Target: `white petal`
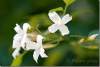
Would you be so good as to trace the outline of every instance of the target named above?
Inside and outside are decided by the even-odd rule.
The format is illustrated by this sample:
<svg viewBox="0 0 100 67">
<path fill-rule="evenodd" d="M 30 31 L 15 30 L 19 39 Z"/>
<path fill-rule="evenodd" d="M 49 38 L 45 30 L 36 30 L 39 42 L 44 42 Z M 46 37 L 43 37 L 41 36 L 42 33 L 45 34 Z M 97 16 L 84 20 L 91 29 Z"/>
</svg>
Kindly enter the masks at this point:
<svg viewBox="0 0 100 67">
<path fill-rule="evenodd" d="M 16 25 L 14 29 L 17 33 L 21 33 L 22 31 L 21 27 L 17 24 Z"/>
<path fill-rule="evenodd" d="M 43 36 L 39 35 L 38 34 L 36 39 L 37 41 L 37 45 L 42 45 L 42 42 Z"/>
<path fill-rule="evenodd" d="M 37 61 L 39 56 L 40 50 L 35 50 L 33 56 L 33 57 L 36 62 L 37 63 L 39 62 Z"/>
<path fill-rule="evenodd" d="M 31 41 L 32 40 L 27 40 L 26 43 L 26 50 L 38 49 L 39 47 L 36 43 Z"/>
<path fill-rule="evenodd" d="M 58 25 L 56 24 L 51 25 L 49 28 L 48 26 L 48 31 L 52 33 L 55 33 L 58 29 Z"/>
<path fill-rule="evenodd" d="M 69 30 L 68 30 L 67 26 L 63 25 L 60 25 L 59 27 L 60 33 L 61 31 L 62 36 L 69 34 Z"/>
<path fill-rule="evenodd" d="M 44 36 L 39 35 L 37 35 L 37 39 L 41 39 L 42 41 L 43 37 Z"/>
<path fill-rule="evenodd" d="M 40 50 L 40 56 L 44 58 L 48 57 L 44 52 L 46 51 L 42 48 Z"/>
<path fill-rule="evenodd" d="M 55 12 L 49 12 L 48 15 L 51 20 L 55 23 L 57 24 L 61 22 L 61 19 L 59 15 Z"/>
<path fill-rule="evenodd" d="M 63 24 L 65 24 L 72 20 L 72 16 L 69 15 L 69 14 L 65 14 L 67 15 L 63 16 L 62 20 L 63 22 Z"/>
<path fill-rule="evenodd" d="M 26 32 L 28 32 L 26 31 L 32 27 L 28 24 L 28 23 L 24 23 L 23 26 L 23 31 Z"/>
<path fill-rule="evenodd" d="M 24 34 L 16 34 L 13 39 L 13 46 L 11 47 L 16 48 L 21 47 L 21 42 L 23 35 Z"/>
<path fill-rule="evenodd" d="M 15 59 L 20 53 L 19 54 L 20 48 L 16 48 L 14 52 L 12 54 L 13 58 Z"/>
<path fill-rule="evenodd" d="M 25 43 L 27 40 L 27 34 L 24 34 L 22 40 L 21 41 L 21 45 L 24 50 L 26 44 Z"/>
</svg>

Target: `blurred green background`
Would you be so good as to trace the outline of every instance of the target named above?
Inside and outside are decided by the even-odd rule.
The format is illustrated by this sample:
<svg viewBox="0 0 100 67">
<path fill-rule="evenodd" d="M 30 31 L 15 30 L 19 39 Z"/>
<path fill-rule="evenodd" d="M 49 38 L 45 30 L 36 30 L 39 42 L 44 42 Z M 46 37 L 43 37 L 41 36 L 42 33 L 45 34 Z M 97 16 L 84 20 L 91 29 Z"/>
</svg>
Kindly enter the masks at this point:
<svg viewBox="0 0 100 67">
<path fill-rule="evenodd" d="M 12 53 L 13 52 L 12 45 L 13 37 L 16 32 L 12 29 L 14 28 L 16 23 L 20 24 L 20 25 L 26 22 L 28 22 L 33 26 L 33 30 L 39 23 L 39 27 L 40 31 L 44 32 L 52 23 L 50 21 L 48 17 L 48 14 L 49 10 L 55 8 L 60 7 L 64 7 L 65 5 L 63 1 L 61 0 L 0 0 L 0 66 L 9 66 L 11 65 L 13 60 Z M 42 66 L 40 65 L 47 66 L 56 66 L 81 65 L 99 65 L 99 49 L 97 48 L 94 49 L 93 47 L 89 48 L 87 47 L 88 43 L 79 44 L 78 41 L 82 38 L 78 37 L 74 37 L 66 36 L 65 35 L 64 40 L 60 41 L 60 42 L 57 47 L 52 48 L 50 49 L 46 49 L 46 52 L 49 57 L 44 59 L 43 58 L 39 58 L 38 64 L 36 63 L 35 62 L 32 57 L 33 52 L 31 51 L 30 51 L 24 55 L 21 63 L 19 64 L 22 66 Z M 73 17 L 72 21 L 67 24 L 71 33 L 69 34 L 72 35 L 77 35 L 87 37 L 89 34 L 97 32 L 99 28 L 99 1 L 97 0 L 75 0 L 75 2 L 67 8 L 67 13 L 70 13 Z M 98 41 L 94 41 L 90 43 L 89 41 L 89 46 L 93 46 L 98 47 Z M 50 35 L 50 39 L 52 39 L 53 35 Z M 59 35 L 56 35 L 55 38 L 59 36 L 60 37 Z"/>
</svg>

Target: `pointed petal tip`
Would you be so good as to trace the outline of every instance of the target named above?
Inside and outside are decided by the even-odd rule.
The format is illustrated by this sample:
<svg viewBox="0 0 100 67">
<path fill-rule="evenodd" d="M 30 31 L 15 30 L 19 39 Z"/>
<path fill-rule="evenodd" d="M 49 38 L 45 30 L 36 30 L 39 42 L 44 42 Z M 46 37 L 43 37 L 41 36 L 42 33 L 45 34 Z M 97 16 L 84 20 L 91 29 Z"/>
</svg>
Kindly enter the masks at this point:
<svg viewBox="0 0 100 67">
<path fill-rule="evenodd" d="M 38 63 L 39 52 L 36 50 L 35 49 L 33 56 L 34 61 L 37 63 Z"/>
<path fill-rule="evenodd" d="M 33 58 L 36 63 L 38 63 L 38 59 L 35 58 L 33 54 Z"/>
<path fill-rule="evenodd" d="M 16 56 L 13 52 L 12 56 L 15 60 L 16 58 Z"/>
<path fill-rule="evenodd" d="M 45 58 L 49 57 L 47 56 L 47 55 L 43 57 Z"/>
<path fill-rule="evenodd" d="M 18 25 L 16 22 L 16 27 Z"/>
<path fill-rule="evenodd" d="M 38 62 L 38 61 L 34 59 L 37 64 Z"/>
<path fill-rule="evenodd" d="M 45 53 L 40 56 L 43 58 L 47 58 L 48 57 Z"/>
</svg>

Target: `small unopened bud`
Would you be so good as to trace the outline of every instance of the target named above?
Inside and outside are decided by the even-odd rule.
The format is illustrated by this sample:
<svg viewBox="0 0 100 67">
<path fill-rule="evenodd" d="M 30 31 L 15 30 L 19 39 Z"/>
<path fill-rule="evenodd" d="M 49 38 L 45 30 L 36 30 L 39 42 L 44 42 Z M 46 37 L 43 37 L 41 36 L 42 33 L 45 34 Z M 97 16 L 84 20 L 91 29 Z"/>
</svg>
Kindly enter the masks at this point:
<svg viewBox="0 0 100 67">
<path fill-rule="evenodd" d="M 94 40 L 98 35 L 99 34 L 94 34 L 90 36 L 89 35 L 88 40 Z"/>
<path fill-rule="evenodd" d="M 78 43 L 80 44 L 84 42 L 85 39 L 83 38 L 81 39 L 80 39 Z"/>
</svg>

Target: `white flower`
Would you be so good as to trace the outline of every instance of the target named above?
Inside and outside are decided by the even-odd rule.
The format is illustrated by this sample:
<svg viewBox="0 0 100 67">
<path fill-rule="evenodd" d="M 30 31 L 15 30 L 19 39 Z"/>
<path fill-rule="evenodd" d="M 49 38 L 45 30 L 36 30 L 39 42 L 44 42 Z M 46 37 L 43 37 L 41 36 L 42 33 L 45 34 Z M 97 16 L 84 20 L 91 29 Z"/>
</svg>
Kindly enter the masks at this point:
<svg viewBox="0 0 100 67">
<path fill-rule="evenodd" d="M 19 52 L 21 47 L 24 48 L 25 48 L 25 42 L 27 38 L 27 31 L 29 27 L 30 29 L 30 25 L 28 23 L 24 23 L 23 26 L 23 30 L 17 23 L 16 26 L 14 29 L 15 30 L 17 34 L 14 36 L 13 41 L 13 46 L 11 47 L 15 48 L 15 50 L 12 55 L 15 59 L 16 57 L 16 56 L 20 54 Z"/>
<path fill-rule="evenodd" d="M 58 29 L 60 31 L 63 36 L 69 34 L 69 32 L 68 28 L 65 24 L 72 20 L 72 16 L 71 16 L 68 14 L 67 14 L 61 18 L 60 17 L 56 12 L 49 12 L 49 14 L 48 14 L 50 19 L 55 23 L 48 28 L 49 32 L 53 33 L 57 31 Z"/>
<path fill-rule="evenodd" d="M 29 49 L 34 50 L 33 57 L 36 62 L 37 62 L 39 55 L 43 58 L 49 57 L 45 54 L 45 50 L 43 49 L 42 42 L 43 37 L 41 35 L 37 35 L 36 42 L 33 42 L 29 40 L 26 42 L 26 50 L 31 50 Z"/>
</svg>

